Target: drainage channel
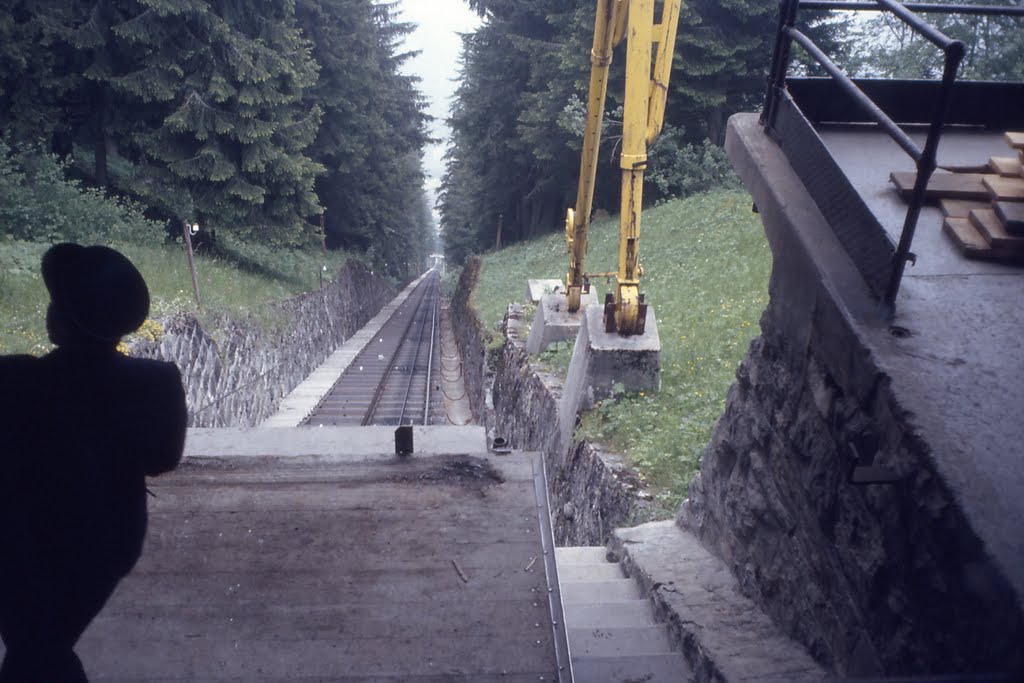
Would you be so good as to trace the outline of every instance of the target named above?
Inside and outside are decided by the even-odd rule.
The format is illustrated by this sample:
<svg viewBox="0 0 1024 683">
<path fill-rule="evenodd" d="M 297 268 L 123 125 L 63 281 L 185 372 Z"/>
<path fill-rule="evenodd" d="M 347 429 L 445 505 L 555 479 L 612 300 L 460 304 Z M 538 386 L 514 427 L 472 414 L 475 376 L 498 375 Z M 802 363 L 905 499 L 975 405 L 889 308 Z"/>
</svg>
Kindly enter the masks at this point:
<svg viewBox="0 0 1024 683">
<path fill-rule="evenodd" d="M 406 300 L 384 324 L 374 339 L 355 358 L 304 424 L 309 426 L 368 425 L 430 425 L 441 407 L 441 394 L 435 387 L 440 358 L 440 347 L 437 341 L 440 322 L 438 307 L 439 295 L 439 277 L 436 272 L 425 278 Z"/>
</svg>

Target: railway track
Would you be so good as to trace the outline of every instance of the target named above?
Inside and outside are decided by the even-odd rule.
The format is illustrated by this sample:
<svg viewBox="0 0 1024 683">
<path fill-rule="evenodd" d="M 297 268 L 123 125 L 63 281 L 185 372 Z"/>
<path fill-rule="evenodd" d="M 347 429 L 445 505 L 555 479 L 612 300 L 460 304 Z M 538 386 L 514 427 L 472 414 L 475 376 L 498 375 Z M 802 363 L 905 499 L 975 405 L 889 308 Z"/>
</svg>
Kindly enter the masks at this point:
<svg viewBox="0 0 1024 683">
<path fill-rule="evenodd" d="M 441 412 L 441 394 L 435 385 L 439 382 L 440 355 L 439 332 L 439 274 L 433 270 L 399 307 L 371 342 L 355 358 L 304 424 L 309 426 L 368 425 L 430 425 Z"/>
</svg>

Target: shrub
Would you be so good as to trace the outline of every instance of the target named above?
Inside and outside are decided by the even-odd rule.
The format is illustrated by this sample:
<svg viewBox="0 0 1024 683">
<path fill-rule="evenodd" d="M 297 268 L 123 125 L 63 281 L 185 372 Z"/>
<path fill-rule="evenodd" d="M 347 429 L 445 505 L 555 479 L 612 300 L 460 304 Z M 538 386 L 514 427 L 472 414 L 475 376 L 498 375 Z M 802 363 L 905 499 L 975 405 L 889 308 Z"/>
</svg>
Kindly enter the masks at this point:
<svg viewBox="0 0 1024 683">
<path fill-rule="evenodd" d="M 106 198 L 100 190 L 84 187 L 80 181 L 67 177 L 68 163 L 36 147 L 13 147 L 0 137 L 0 232 L 11 238 L 34 242 L 49 243 L 63 241 L 93 242 L 110 241 L 141 243 L 159 243 L 163 237 L 163 224 L 146 219 L 139 205 L 122 198 Z"/>
<path fill-rule="evenodd" d="M 681 198 L 700 193 L 721 189 L 730 190 L 742 188 L 723 149 L 706 139 L 700 144 L 682 143 L 678 131 L 673 129 L 667 129 L 651 148 L 648 174 L 646 178 L 655 186 L 659 202 L 674 198 Z"/>
</svg>

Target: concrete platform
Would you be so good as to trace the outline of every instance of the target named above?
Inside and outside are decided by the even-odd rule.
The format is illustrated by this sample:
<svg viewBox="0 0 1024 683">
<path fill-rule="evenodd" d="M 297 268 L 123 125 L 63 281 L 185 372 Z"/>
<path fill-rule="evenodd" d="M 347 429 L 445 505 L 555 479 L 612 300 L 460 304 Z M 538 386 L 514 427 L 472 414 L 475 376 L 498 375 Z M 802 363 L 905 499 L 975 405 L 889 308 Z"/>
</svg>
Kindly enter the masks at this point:
<svg viewBox="0 0 1024 683">
<path fill-rule="evenodd" d="M 524 303 L 538 303 L 544 295 L 561 292 L 564 297 L 565 285 L 560 279 L 528 279 L 525 294 Z"/>
<path fill-rule="evenodd" d="M 543 295 L 538 306 L 525 346 L 526 351 L 531 354 L 538 354 L 557 342 L 572 340 L 576 338 L 586 307 L 596 303 L 594 292 L 581 295 L 581 307 L 576 313 L 570 313 L 567 309 L 565 294 L 549 294 Z"/>
<path fill-rule="evenodd" d="M 394 454 L 394 426 L 369 426 L 365 427 L 310 427 L 283 431 L 267 428 L 194 428 L 188 430 L 185 447 L 185 457 L 248 457 L 271 456 L 278 457 L 311 456 L 345 458 Z M 413 426 L 414 455 L 429 455 L 486 452 L 488 444 L 485 429 L 481 426 Z"/>
<path fill-rule="evenodd" d="M 411 283 L 390 302 L 386 305 L 362 328 L 340 346 L 317 368 L 282 400 L 277 412 L 262 423 L 261 427 L 295 427 L 300 425 L 317 407 L 355 358 L 377 334 L 385 322 L 393 315 L 395 311 L 408 297 L 415 288 L 431 271 L 428 271 Z"/>
<path fill-rule="evenodd" d="M 571 435 L 578 411 L 590 409 L 599 401 L 620 392 L 657 391 L 661 386 L 660 363 L 660 340 L 653 308 L 648 308 L 644 334 L 628 336 L 606 333 L 603 322 L 603 307 L 598 305 L 586 306 L 584 319 L 577 337 L 565 384 L 559 412 L 563 436 L 567 438 Z"/>
<path fill-rule="evenodd" d="M 142 559 L 86 633 L 77 649 L 92 681 L 269 681 L 273 680 L 374 681 L 556 681 L 559 673 L 552 623 L 564 621 L 550 612 L 537 493 L 538 457 L 528 453 L 499 457 L 463 451 L 458 454 L 398 458 L 390 454 L 362 455 L 188 458 L 176 472 L 150 482 L 150 530 Z M 288 451 L 264 439 L 269 434 L 316 434 L 319 429 L 236 431 L 234 451 L 251 455 Z M 194 431 L 189 448 L 215 443 Z"/>
</svg>

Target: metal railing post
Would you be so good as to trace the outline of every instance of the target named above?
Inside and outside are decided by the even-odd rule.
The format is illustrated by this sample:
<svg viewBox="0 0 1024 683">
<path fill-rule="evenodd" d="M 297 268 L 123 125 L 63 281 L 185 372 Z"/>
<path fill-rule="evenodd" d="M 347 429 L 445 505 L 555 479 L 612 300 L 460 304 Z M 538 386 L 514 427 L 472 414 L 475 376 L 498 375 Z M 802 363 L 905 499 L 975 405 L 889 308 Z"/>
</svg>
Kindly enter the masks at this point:
<svg viewBox="0 0 1024 683">
<path fill-rule="evenodd" d="M 760 121 L 771 132 L 774 128 L 778 101 L 785 85 L 785 81 L 791 56 L 791 41 L 789 37 L 789 29 L 795 25 L 799 0 L 779 0 L 779 24 L 773 49 L 772 59 L 767 81 L 766 94 Z"/>
<path fill-rule="evenodd" d="M 944 71 L 935 114 L 930 124 L 925 146 L 917 163 L 917 173 L 911 199 L 909 204 L 897 250 L 893 257 L 893 267 L 882 305 L 885 317 L 892 317 L 895 310 L 895 302 L 907 263 L 916 261 L 915 255 L 910 251 L 928 183 L 937 165 L 937 151 L 942 129 L 951 103 L 953 86 L 958 68 L 965 54 L 965 45 L 960 41 L 953 41 L 944 48 L 945 57 Z"/>
</svg>

